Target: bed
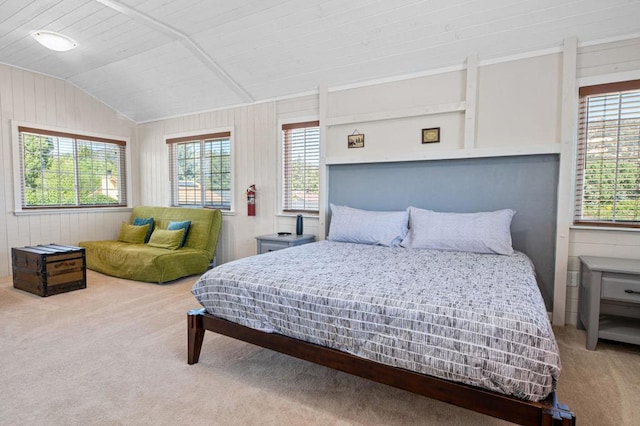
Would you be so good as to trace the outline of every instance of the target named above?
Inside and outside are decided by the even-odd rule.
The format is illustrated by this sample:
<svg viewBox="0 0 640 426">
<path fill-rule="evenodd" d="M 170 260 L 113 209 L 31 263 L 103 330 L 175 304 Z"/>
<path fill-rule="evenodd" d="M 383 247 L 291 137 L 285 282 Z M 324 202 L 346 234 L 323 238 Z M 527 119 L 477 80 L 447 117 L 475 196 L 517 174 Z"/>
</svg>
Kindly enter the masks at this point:
<svg viewBox="0 0 640 426">
<path fill-rule="evenodd" d="M 192 292 L 203 308 L 188 313 L 188 363 L 198 363 L 205 330 L 209 330 L 313 362 L 520 424 L 575 424 L 575 417 L 567 407 L 556 402 L 555 389 L 561 368 L 558 350 L 537 283 L 533 264 L 527 256 L 511 249 L 510 237 L 506 246 L 492 225 L 472 218 L 469 230 L 459 224 L 460 215 L 455 215 L 455 232 L 484 234 L 472 241 L 473 250 L 467 250 L 469 243 L 450 245 L 451 239 L 425 241 L 423 225 L 436 224 L 439 230 L 452 217 L 416 209 L 403 212 L 356 212 L 332 205 L 334 215 L 328 240 L 230 262 L 205 273 L 194 286 Z M 499 221 L 508 235 L 512 212 L 502 211 Z M 411 213 L 411 228 L 402 224 Z"/>
</svg>

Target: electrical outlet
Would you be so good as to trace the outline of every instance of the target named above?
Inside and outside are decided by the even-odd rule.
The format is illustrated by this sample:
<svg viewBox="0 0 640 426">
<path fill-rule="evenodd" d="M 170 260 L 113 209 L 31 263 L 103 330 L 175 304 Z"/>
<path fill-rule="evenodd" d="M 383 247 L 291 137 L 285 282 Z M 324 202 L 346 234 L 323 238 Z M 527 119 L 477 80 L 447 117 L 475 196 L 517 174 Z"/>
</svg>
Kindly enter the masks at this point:
<svg viewBox="0 0 640 426">
<path fill-rule="evenodd" d="M 579 275 L 578 271 L 569 271 L 568 274 L 568 286 L 573 287 L 574 287 L 578 286 L 579 276 Z"/>
</svg>

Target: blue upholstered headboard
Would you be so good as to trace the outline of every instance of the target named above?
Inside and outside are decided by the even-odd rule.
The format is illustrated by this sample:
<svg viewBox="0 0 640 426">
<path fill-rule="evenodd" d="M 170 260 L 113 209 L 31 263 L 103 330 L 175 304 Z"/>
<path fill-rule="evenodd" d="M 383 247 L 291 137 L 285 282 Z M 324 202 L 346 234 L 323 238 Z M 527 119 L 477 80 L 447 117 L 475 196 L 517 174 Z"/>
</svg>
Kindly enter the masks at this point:
<svg viewBox="0 0 640 426">
<path fill-rule="evenodd" d="M 527 254 L 534 262 L 538 275 L 539 284 L 548 309 L 552 308 L 553 286 L 555 263 L 555 243 L 558 173 L 559 160 L 556 154 L 446 160 L 329 165 L 328 169 L 329 191 L 329 202 L 369 210 L 401 210 L 413 206 L 437 211 L 466 212 L 488 211 L 511 208 L 517 211 L 513 219 L 511 229 L 514 248 Z"/>
</svg>

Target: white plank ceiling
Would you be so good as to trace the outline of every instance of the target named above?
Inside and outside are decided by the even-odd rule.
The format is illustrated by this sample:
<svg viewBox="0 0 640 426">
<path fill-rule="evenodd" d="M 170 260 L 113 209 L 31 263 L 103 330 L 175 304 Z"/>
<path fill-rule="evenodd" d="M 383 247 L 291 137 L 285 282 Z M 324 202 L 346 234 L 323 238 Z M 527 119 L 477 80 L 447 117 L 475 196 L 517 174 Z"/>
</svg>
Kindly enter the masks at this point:
<svg viewBox="0 0 640 426">
<path fill-rule="evenodd" d="M 640 35 L 640 0 L 264 0 L 0 0 L 0 62 L 68 80 L 135 121 L 141 122 L 315 91 L 321 83 L 333 87 L 424 72 L 429 70 L 464 64 L 468 56 L 477 54 L 481 61 L 561 46 L 564 39 L 575 36 L 582 43 Z M 48 51 L 29 36 L 35 30 L 57 31 L 74 38 L 80 45 L 76 50 L 60 53 Z"/>
</svg>

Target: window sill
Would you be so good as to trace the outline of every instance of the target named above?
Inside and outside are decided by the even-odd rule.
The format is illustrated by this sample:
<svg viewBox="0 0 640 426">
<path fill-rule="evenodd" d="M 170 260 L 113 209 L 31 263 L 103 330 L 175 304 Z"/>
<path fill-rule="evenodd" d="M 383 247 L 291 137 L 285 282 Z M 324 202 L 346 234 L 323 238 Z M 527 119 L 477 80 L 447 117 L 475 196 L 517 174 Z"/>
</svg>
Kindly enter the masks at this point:
<svg viewBox="0 0 640 426">
<path fill-rule="evenodd" d="M 275 215 L 278 217 L 285 217 L 296 218 L 298 213 L 292 213 L 280 212 Z M 308 214 L 302 213 L 304 219 L 319 219 L 319 214 Z"/>
<path fill-rule="evenodd" d="M 89 213 L 121 212 L 130 212 L 134 209 L 131 207 L 105 207 L 91 208 L 88 207 L 84 208 L 76 208 L 54 209 L 42 209 L 24 210 L 12 211 L 15 216 L 47 215 L 58 214 L 66 214 Z"/>
<path fill-rule="evenodd" d="M 595 226 L 573 225 L 569 227 L 572 230 L 586 230 L 609 231 L 636 232 L 640 232 L 640 228 L 633 228 L 617 227 Z"/>
</svg>

